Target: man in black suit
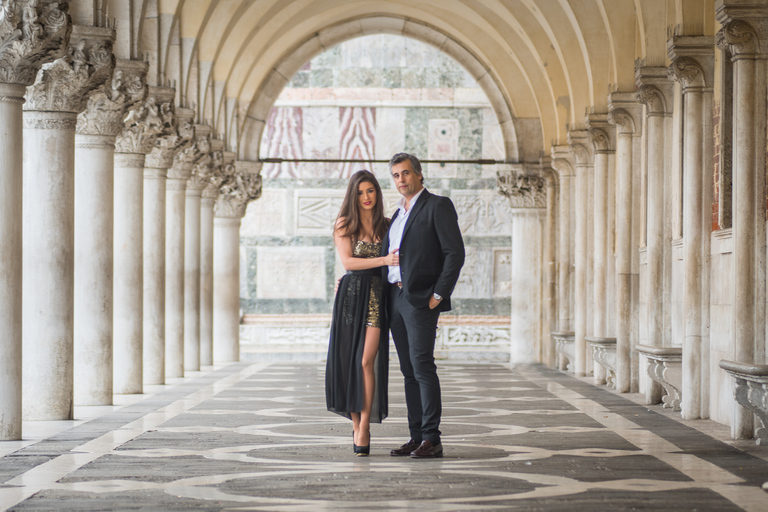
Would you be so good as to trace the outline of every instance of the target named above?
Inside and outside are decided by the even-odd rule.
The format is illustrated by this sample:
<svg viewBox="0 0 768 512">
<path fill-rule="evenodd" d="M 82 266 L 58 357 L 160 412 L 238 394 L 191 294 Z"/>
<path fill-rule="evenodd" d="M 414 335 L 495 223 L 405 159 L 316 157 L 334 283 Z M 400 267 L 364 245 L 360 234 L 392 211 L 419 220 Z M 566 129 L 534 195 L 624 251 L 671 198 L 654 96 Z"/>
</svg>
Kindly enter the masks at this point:
<svg viewBox="0 0 768 512">
<path fill-rule="evenodd" d="M 389 283 L 389 321 L 404 378 L 409 427 L 411 439 L 401 447 L 391 451 L 391 455 L 418 458 L 442 457 L 443 449 L 440 438 L 441 395 L 434 357 L 435 338 L 439 312 L 451 310 L 450 296 L 458 279 L 465 255 L 456 211 L 450 199 L 431 194 L 424 188 L 420 162 L 415 156 L 399 152 L 391 159 L 389 166 L 395 184 L 402 197 L 398 203 L 399 207 L 393 216 L 389 231 L 383 242 L 382 255 L 399 248 L 399 266 L 385 267 L 385 281 Z"/>
</svg>

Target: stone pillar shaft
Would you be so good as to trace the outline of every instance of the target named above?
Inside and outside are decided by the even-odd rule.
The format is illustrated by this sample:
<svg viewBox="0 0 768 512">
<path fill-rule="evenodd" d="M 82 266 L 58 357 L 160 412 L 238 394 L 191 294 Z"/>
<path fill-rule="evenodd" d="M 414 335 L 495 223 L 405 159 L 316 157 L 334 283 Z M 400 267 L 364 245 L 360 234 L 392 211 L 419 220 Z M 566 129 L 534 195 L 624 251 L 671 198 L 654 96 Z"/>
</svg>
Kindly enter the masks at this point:
<svg viewBox="0 0 768 512">
<path fill-rule="evenodd" d="M 702 124 L 703 92 L 696 89 L 686 89 L 684 93 L 685 118 L 684 123 L 684 177 L 683 206 L 684 265 L 685 269 L 684 289 L 685 333 L 683 348 L 683 383 L 682 414 L 685 419 L 694 419 L 700 417 L 701 405 L 701 393 L 700 389 L 701 375 L 701 281 L 702 261 L 701 257 L 702 229 L 701 223 L 702 197 L 702 153 L 703 149 Z"/>
<path fill-rule="evenodd" d="M 606 243 L 607 237 L 607 223 L 608 213 L 607 209 L 608 195 L 608 153 L 600 151 L 595 153 L 594 180 L 594 204 L 593 217 L 594 245 L 593 249 L 594 259 L 594 273 L 593 288 L 594 292 L 593 331 L 594 336 L 603 337 L 607 335 L 607 247 Z"/>
<path fill-rule="evenodd" d="M 575 346 L 575 374 L 582 376 L 586 374 L 586 343 L 585 338 L 587 334 L 587 304 L 588 294 L 587 290 L 588 214 L 587 207 L 575 207 L 576 220 L 575 231 L 575 273 L 574 316 Z M 588 190 L 589 168 L 586 164 L 576 164 L 576 186 L 575 197 L 583 199 L 588 198 Z"/>
<path fill-rule="evenodd" d="M 165 255 L 166 183 L 167 169 L 149 167 L 145 166 L 143 184 L 143 318 L 143 354 L 144 384 L 165 384 L 165 271 L 166 259 Z"/>
<path fill-rule="evenodd" d="M 512 240 L 525 241 L 525 243 L 512 243 L 512 265 L 511 276 L 512 288 L 521 292 L 513 294 L 512 303 L 511 340 L 510 363 L 532 363 L 538 360 L 537 347 L 539 343 L 538 327 L 544 295 L 540 285 L 543 259 L 543 224 L 546 217 L 546 209 L 532 209 L 531 210 L 515 212 L 512 225 Z"/>
<path fill-rule="evenodd" d="M 72 112 L 50 112 L 30 111 L 24 113 L 24 152 L 23 221 L 24 225 L 23 248 L 24 255 L 23 276 L 23 404 L 24 418 L 31 420 L 72 420 L 73 399 L 74 239 L 74 158 L 76 114 Z"/>
<path fill-rule="evenodd" d="M 213 357 L 214 363 L 230 362 L 239 360 L 239 315 L 240 308 L 239 299 L 239 233 L 241 218 L 215 217 L 213 239 L 214 244 L 213 259 L 214 288 L 213 299 Z"/>
<path fill-rule="evenodd" d="M 135 394 L 143 392 L 143 231 L 144 163 L 145 155 L 141 153 L 119 153 L 115 155 L 114 202 L 114 285 L 113 289 L 114 305 L 114 392 L 120 394 Z"/>
<path fill-rule="evenodd" d="M 0 441 L 21 439 L 22 413 L 22 218 L 23 115 L 22 106 L 26 88 L 22 85 L 0 83 L 0 241 L 0 316 L 0 374 Z"/>
<path fill-rule="evenodd" d="M 184 372 L 184 260 L 185 244 L 184 240 L 185 228 L 185 200 L 186 180 L 172 179 L 168 178 L 166 185 L 166 235 L 165 239 L 166 255 L 165 284 L 166 317 L 165 322 L 166 377 L 171 378 L 183 377 Z"/>
<path fill-rule="evenodd" d="M 201 284 L 200 262 L 201 250 L 201 190 L 188 188 L 186 192 L 184 244 L 185 242 L 184 269 L 184 369 L 188 371 L 199 371 L 201 363 L 200 356 L 201 294 L 200 296 Z"/>
<path fill-rule="evenodd" d="M 74 357 L 74 400 L 76 405 L 111 405 L 113 390 L 113 354 L 112 350 L 113 314 L 112 308 L 113 290 L 113 206 L 115 137 L 107 135 L 89 135 L 77 134 L 75 153 L 75 224 Z"/>
<path fill-rule="evenodd" d="M 204 197 L 201 201 L 200 226 L 200 364 L 204 366 L 213 365 L 213 294 L 214 288 L 213 277 L 214 273 L 213 264 L 214 228 L 214 199 Z"/>
<path fill-rule="evenodd" d="M 549 333 L 557 329 L 558 310 L 557 303 L 557 237 L 558 189 L 553 175 L 547 179 L 546 235 L 545 252 L 544 256 L 547 263 L 546 272 L 546 278 L 547 322 L 543 338 L 544 343 L 542 360 L 547 366 L 554 367 L 556 363 L 556 353 L 553 339 Z M 550 173 L 554 174 L 554 170 L 550 169 Z"/>
<path fill-rule="evenodd" d="M 558 278 L 559 296 L 558 294 L 559 317 L 558 330 L 566 332 L 572 330 L 571 303 L 571 278 L 572 274 L 571 251 L 571 238 L 572 210 L 571 195 L 573 184 L 573 176 L 560 175 L 559 211 Z"/>
<path fill-rule="evenodd" d="M 620 131 L 617 135 L 616 168 L 617 174 L 616 193 L 617 197 L 616 230 L 616 285 L 617 355 L 616 388 L 618 392 L 629 392 L 631 388 L 632 298 L 632 270 L 631 266 L 632 258 L 631 253 L 633 249 L 631 241 L 632 226 L 632 134 Z"/>
</svg>

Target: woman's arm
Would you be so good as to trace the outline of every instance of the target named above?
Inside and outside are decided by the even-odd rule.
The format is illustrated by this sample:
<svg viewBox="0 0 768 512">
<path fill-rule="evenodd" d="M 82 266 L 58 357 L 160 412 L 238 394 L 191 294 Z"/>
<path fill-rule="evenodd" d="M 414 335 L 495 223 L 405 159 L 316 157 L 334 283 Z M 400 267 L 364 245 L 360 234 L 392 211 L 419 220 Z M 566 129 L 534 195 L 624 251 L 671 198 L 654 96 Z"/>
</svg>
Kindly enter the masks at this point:
<svg viewBox="0 0 768 512">
<path fill-rule="evenodd" d="M 340 258 L 345 270 L 363 270 L 385 266 L 395 266 L 399 265 L 399 258 L 397 248 L 391 252 L 386 256 L 371 258 L 358 258 L 353 256 L 352 238 L 342 235 L 338 228 L 340 221 L 337 221 L 333 237 Z"/>
</svg>

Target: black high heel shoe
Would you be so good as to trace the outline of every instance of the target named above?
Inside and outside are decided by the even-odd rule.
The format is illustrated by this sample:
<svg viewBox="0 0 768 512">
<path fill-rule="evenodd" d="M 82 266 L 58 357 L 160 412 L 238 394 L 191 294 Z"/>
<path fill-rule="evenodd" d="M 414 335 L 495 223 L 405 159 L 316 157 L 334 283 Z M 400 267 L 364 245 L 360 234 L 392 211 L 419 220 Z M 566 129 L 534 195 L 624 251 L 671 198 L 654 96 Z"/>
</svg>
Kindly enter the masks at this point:
<svg viewBox="0 0 768 512">
<path fill-rule="evenodd" d="M 370 434 L 369 436 L 369 444 L 364 446 L 360 445 L 357 445 L 353 443 L 354 451 L 354 452 L 357 457 L 368 456 L 370 452 Z"/>
</svg>

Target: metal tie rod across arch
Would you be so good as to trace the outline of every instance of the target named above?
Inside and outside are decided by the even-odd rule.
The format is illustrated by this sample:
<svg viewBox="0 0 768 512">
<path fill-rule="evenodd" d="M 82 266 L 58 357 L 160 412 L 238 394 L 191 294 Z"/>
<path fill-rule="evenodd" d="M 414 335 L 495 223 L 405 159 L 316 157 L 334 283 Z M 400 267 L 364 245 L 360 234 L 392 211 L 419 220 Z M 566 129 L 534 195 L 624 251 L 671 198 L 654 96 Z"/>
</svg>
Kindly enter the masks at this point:
<svg viewBox="0 0 768 512">
<path fill-rule="evenodd" d="M 390 160 L 373 159 L 369 160 L 349 159 L 303 159 L 273 158 L 265 158 L 260 161 L 266 163 L 356 163 L 389 163 Z M 423 164 L 435 163 L 438 164 L 464 164 L 491 165 L 502 164 L 506 162 L 488 159 L 460 160 L 462 159 L 446 160 L 420 159 L 419 161 Z"/>
</svg>

